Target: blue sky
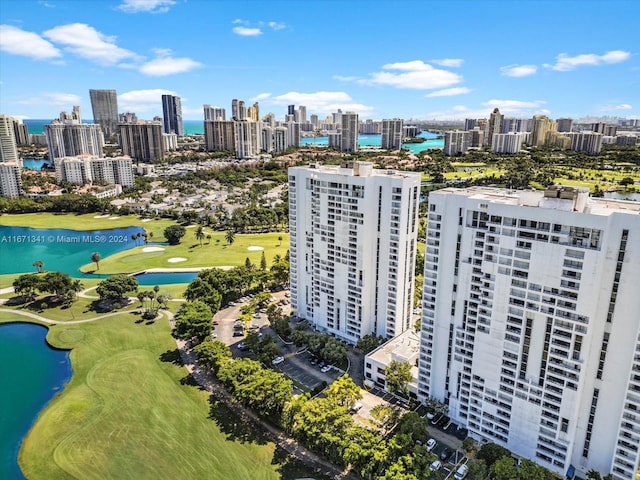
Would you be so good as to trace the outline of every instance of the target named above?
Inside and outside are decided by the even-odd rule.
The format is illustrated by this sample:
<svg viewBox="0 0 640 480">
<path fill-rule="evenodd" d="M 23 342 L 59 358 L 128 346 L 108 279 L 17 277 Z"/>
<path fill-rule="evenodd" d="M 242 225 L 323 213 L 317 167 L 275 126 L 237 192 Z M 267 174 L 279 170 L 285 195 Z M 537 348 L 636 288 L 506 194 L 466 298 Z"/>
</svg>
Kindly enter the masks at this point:
<svg viewBox="0 0 640 480">
<path fill-rule="evenodd" d="M 230 108 L 231 98 L 260 103 L 260 115 L 272 112 L 281 120 L 288 104 L 306 105 L 308 114 L 317 113 L 321 118 L 338 109 L 356 111 L 363 118 L 455 119 L 485 117 L 496 107 L 509 116 L 528 116 L 541 113 L 554 117 L 613 116 L 640 118 L 640 43 L 638 39 L 639 1 L 618 1 L 508 1 L 454 0 L 450 1 L 306 0 L 295 1 L 243 0 L 2 0 L 0 11 L 0 113 L 27 118 L 53 118 L 79 104 L 85 118 L 92 118 L 88 89 L 117 89 L 120 112 L 132 111 L 145 120 L 161 114 L 161 95 L 168 92 L 182 97 L 184 119 L 203 119 L 203 103 Z"/>
</svg>

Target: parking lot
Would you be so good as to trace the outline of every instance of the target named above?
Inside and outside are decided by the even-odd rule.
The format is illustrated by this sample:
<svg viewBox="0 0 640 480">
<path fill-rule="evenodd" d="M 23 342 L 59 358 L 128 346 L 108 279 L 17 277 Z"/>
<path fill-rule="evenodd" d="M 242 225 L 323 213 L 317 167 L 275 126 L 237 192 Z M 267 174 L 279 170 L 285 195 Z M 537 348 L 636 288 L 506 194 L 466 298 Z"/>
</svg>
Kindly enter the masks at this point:
<svg viewBox="0 0 640 480">
<path fill-rule="evenodd" d="M 287 376 L 311 390 L 320 384 L 325 381 L 329 384 L 342 375 L 341 371 L 333 367 L 323 374 L 317 365 L 310 365 L 308 352 L 297 355 L 293 353 L 285 355 L 285 361 L 276 366 L 277 368 L 287 375 Z"/>
</svg>

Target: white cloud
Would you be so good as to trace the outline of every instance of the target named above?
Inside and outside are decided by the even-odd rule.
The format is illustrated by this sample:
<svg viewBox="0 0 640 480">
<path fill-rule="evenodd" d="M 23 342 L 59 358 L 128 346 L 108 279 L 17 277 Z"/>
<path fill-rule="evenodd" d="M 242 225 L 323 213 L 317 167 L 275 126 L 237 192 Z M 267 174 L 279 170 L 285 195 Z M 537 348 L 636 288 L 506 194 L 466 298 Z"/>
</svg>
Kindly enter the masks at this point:
<svg viewBox="0 0 640 480">
<path fill-rule="evenodd" d="M 533 75 L 537 72 L 537 65 L 523 65 L 513 64 L 506 66 L 500 67 L 501 74 L 505 76 L 514 77 L 521 77 Z"/>
<path fill-rule="evenodd" d="M 631 110 L 634 108 L 629 104 L 619 104 L 617 105 L 605 105 L 600 108 L 600 110 L 605 111 L 620 111 Z"/>
<path fill-rule="evenodd" d="M 116 64 L 122 60 L 136 58 L 137 56 L 134 52 L 118 47 L 115 42 L 116 38 L 112 36 L 108 36 L 101 33 L 89 25 L 80 23 L 76 23 L 59 26 L 44 32 L 44 36 L 55 43 L 64 44 L 67 50 L 81 57 L 86 58 L 97 63 L 107 65 Z"/>
<path fill-rule="evenodd" d="M 358 80 L 358 77 L 354 76 L 350 76 L 334 75 L 333 78 L 337 80 L 344 81 L 354 81 Z"/>
<path fill-rule="evenodd" d="M 144 90 L 135 90 L 123 93 L 118 95 L 118 103 L 120 111 L 130 111 L 138 113 L 152 111 L 161 111 L 162 107 L 162 102 L 161 98 L 163 94 L 174 95 L 178 95 L 174 91 L 162 89 L 148 89 Z"/>
<path fill-rule="evenodd" d="M 272 28 L 274 30 L 280 30 L 286 28 L 286 24 L 279 22 L 270 21 L 269 23 L 268 21 L 268 26 Z"/>
<path fill-rule="evenodd" d="M 452 96 L 470 93 L 472 91 L 466 87 L 455 87 L 450 89 L 439 90 L 425 95 L 425 97 L 435 97 L 448 96 Z"/>
<path fill-rule="evenodd" d="M 250 99 L 253 101 L 259 101 L 264 100 L 270 97 L 271 97 L 272 94 L 270 93 L 261 93 L 257 95 L 254 97 Z"/>
<path fill-rule="evenodd" d="M 69 107 L 75 105 L 79 105 L 81 102 L 81 97 L 78 95 L 70 93 L 51 92 L 47 93 L 43 93 L 37 96 L 22 100 L 17 101 L 17 103 L 25 105 L 52 105 L 65 106 Z"/>
<path fill-rule="evenodd" d="M 448 87 L 462 81 L 462 76 L 442 69 L 437 69 L 430 65 L 420 60 L 391 63 L 382 66 L 383 71 L 371 73 L 368 78 L 361 78 L 354 80 L 358 83 L 365 85 L 387 85 L 404 89 L 432 89 Z"/>
<path fill-rule="evenodd" d="M 456 58 L 457 59 L 434 59 L 430 61 L 433 63 L 441 66 L 448 67 L 452 67 L 454 68 L 461 67 L 464 60 Z"/>
<path fill-rule="evenodd" d="M 531 101 L 509 100 L 505 100 L 493 99 L 482 103 L 485 106 L 489 109 L 498 108 L 503 112 L 508 112 L 530 108 L 539 108 L 547 102 L 541 100 Z"/>
<path fill-rule="evenodd" d="M 260 28 L 251 28 L 245 27 L 237 26 L 232 29 L 233 33 L 234 33 L 241 36 L 258 36 L 262 34 L 262 32 Z"/>
<path fill-rule="evenodd" d="M 56 58 L 61 56 L 61 52 L 51 43 L 35 33 L 22 30 L 18 28 L 8 25 L 0 25 L 0 50 L 4 51 L 10 54 L 26 56 L 36 60 Z"/>
<path fill-rule="evenodd" d="M 170 9 L 168 8 L 176 3 L 174 0 L 123 0 L 121 4 L 115 7 L 123 12 L 130 13 L 146 12 L 151 13 L 165 13 Z"/>
<path fill-rule="evenodd" d="M 305 105 L 308 111 L 312 111 L 319 114 L 327 114 L 335 112 L 339 109 L 343 111 L 353 111 L 361 115 L 367 115 L 373 112 L 374 108 L 354 101 L 346 92 L 334 92 L 320 91 L 311 93 L 293 92 L 289 92 L 276 96 L 263 97 L 263 102 L 267 105 L 275 105 L 280 106 L 293 104 L 298 105 Z"/>
<path fill-rule="evenodd" d="M 201 63 L 188 58 L 160 57 L 145 63 L 140 68 L 140 72 L 146 75 L 153 76 L 163 76 L 187 72 L 201 66 Z"/>
<path fill-rule="evenodd" d="M 571 57 L 564 53 L 559 54 L 556 59 L 556 64 L 554 65 L 545 64 L 544 66 L 553 70 L 560 71 L 570 71 L 582 66 L 594 66 L 606 64 L 620 63 L 630 58 L 631 54 L 628 52 L 620 50 L 613 50 L 602 55 L 592 54 L 582 54 L 572 57 Z"/>
<path fill-rule="evenodd" d="M 505 100 L 494 99 L 483 102 L 481 108 L 471 108 L 465 105 L 456 105 L 447 110 L 428 112 L 424 118 L 452 119 L 457 120 L 468 118 L 488 118 L 491 111 L 495 108 L 499 108 L 501 113 L 508 116 L 525 117 L 530 117 L 534 115 L 541 114 L 547 115 L 551 113 L 549 110 L 541 107 L 547 102 L 540 100 L 535 101 Z"/>
</svg>

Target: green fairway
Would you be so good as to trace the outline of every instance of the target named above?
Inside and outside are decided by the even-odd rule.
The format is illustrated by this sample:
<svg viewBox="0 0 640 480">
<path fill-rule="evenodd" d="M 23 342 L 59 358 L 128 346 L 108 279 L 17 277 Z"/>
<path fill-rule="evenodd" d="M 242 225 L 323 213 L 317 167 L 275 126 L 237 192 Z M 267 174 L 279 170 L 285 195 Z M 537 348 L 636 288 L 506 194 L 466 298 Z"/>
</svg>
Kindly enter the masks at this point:
<svg viewBox="0 0 640 480">
<path fill-rule="evenodd" d="M 125 313 L 84 324 L 51 326 L 48 341 L 58 348 L 73 348 L 71 355 L 73 377 L 61 395 L 57 396 L 42 413 L 24 441 L 20 456 L 20 464 L 26 477 L 32 480 L 42 479 L 169 478 L 181 479 L 210 478 L 231 480 L 293 478 L 283 473 L 290 470 L 296 475 L 309 476 L 312 472 L 297 465 L 293 469 L 286 457 L 252 427 L 245 425 L 224 407 L 211 399 L 209 394 L 192 385 L 185 368 L 180 365 L 179 357 L 166 318 L 151 324 L 138 323 L 138 315 Z M 16 320 L 17 315 L 0 312 L 0 321 Z"/>
<path fill-rule="evenodd" d="M 194 236 L 195 229 L 188 229 L 179 245 L 171 246 L 166 245 L 162 251 L 143 251 L 146 247 L 142 246 L 118 253 L 100 261 L 100 268 L 97 273 L 105 274 L 122 273 L 130 273 L 156 267 L 165 268 L 238 266 L 244 265 L 247 256 L 254 265 L 259 265 L 263 251 L 269 265 L 276 254 L 284 256 L 289 246 L 289 237 L 287 233 L 281 232 L 258 234 L 237 234 L 233 243 L 229 246 L 225 240 L 225 232 L 207 231 L 213 237 L 201 246 Z M 95 264 L 89 262 L 80 269 L 86 272 L 95 271 Z M 169 260 L 177 258 L 186 260 L 173 263 Z M 249 247 L 262 247 L 262 251 L 254 248 L 249 251 Z M 278 237 L 283 237 L 281 242 Z"/>
</svg>

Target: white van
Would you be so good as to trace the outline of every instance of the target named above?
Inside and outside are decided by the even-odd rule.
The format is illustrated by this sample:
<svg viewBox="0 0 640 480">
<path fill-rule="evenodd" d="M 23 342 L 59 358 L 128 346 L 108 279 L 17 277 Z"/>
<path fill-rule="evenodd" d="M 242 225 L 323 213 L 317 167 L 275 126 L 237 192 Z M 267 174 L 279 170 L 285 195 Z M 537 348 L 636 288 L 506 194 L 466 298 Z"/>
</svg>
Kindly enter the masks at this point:
<svg viewBox="0 0 640 480">
<path fill-rule="evenodd" d="M 460 466 L 457 470 L 454 475 L 455 480 L 461 480 L 465 478 L 467 474 L 468 470 L 468 468 L 467 464 L 465 464 Z"/>
</svg>

